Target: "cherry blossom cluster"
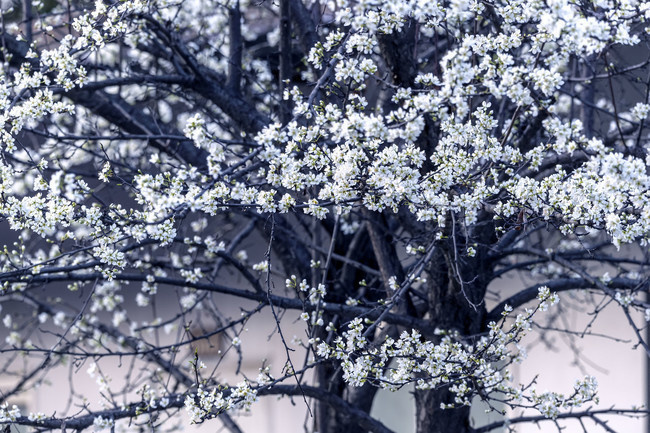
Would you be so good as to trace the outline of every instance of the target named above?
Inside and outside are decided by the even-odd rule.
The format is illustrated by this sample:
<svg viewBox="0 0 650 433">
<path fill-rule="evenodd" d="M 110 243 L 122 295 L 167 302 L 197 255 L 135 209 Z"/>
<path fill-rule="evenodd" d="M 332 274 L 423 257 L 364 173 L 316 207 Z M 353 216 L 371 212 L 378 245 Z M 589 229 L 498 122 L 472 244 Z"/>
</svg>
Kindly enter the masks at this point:
<svg viewBox="0 0 650 433">
<path fill-rule="evenodd" d="M 337 221 L 334 236 L 359 234 L 371 214 L 406 215 L 436 242 L 457 241 L 455 230 L 495 224 L 499 236 L 512 227 L 524 232 L 526 218 L 541 220 L 569 235 L 583 229 L 606 233 L 615 247 L 637 241 L 646 246 L 650 237 L 650 159 L 642 130 L 650 115 L 648 98 L 621 106 L 597 94 L 593 109 L 617 114 L 600 137 L 574 114 L 585 107 L 571 91 L 602 76 L 577 76 L 574 72 L 584 59 L 603 58 L 605 77 L 611 80 L 619 67 L 603 55 L 612 46 L 640 47 L 647 36 L 650 7 L 646 2 L 598 0 L 588 5 L 560 0 L 437 1 L 339 0 L 324 3 L 316 43 L 304 49 L 308 55 L 296 69 L 302 81 L 278 84 L 276 67 L 253 49 L 263 41 L 275 50 L 280 42 L 274 13 L 247 1 L 97 0 L 89 10 L 73 13 L 69 24 L 61 21 L 68 13 L 61 8 L 38 19 L 36 37 L 28 36 L 24 25 L 3 26 L 2 71 L 0 79 L 0 215 L 18 237 L 0 258 L 3 273 L 2 295 L 29 295 L 31 285 L 63 280 L 72 293 L 93 286 L 85 311 L 80 316 L 35 305 L 34 327 L 50 321 L 88 353 L 101 354 L 109 347 L 141 354 L 156 347 L 149 333 L 190 330 L 185 318 L 206 307 L 209 296 L 198 288 L 205 284 L 220 284 L 219 268 L 226 264 L 239 272 L 257 291 L 228 290 L 259 302 L 271 302 L 271 290 L 264 298 L 257 279 L 271 274 L 271 256 L 251 259 L 218 227 L 234 208 L 257 224 L 272 214 L 294 218 L 306 232 L 310 223 Z M 378 342 L 369 341 L 369 329 L 384 325 L 355 318 L 331 344 L 309 335 L 320 359 L 341 363 L 346 383 L 357 387 L 367 383 L 393 390 L 412 382 L 419 390 L 449 388 L 455 399 L 444 407 L 468 406 L 474 397 L 502 393 L 511 406 L 535 407 L 547 418 L 596 399 L 596 380 L 590 377 L 577 381 L 571 394 L 544 392 L 514 384 L 506 366 L 525 357 L 521 339 L 531 328 L 533 314 L 557 303 L 557 295 L 542 287 L 537 307 L 489 324 L 485 334 L 473 338 L 448 329 L 426 337 L 416 328 Z M 183 400 L 192 422 L 198 423 L 232 409 L 249 407 L 258 396 L 246 381 L 235 387 L 222 389 L 200 386 Z M 317 277 L 323 265 L 314 252 L 311 281 L 304 275 L 288 277 L 285 287 L 301 304 L 300 318 L 311 327 L 325 326 L 324 310 L 337 286 Z M 136 285 L 135 307 L 156 309 L 155 295 L 176 284 L 180 315 L 141 321 L 129 314 L 127 284 Z M 412 34 L 414 63 L 409 70 L 387 74 L 386 45 Z M 4 316 L 6 347 L 29 349 L 37 347 L 11 315 Z M 231 19 L 246 10 L 239 20 L 244 55 L 234 81 L 228 80 L 238 42 L 231 40 Z M 419 260 L 431 251 L 417 241 L 396 244 L 398 257 Z M 647 309 L 631 290 L 607 291 L 621 306 Z M 559 277 L 568 270 L 551 261 L 533 269 L 537 276 Z M 469 241 L 458 248 L 466 259 L 482 257 L 485 247 Z M 150 409 L 168 407 L 150 388 L 141 392 Z M 16 421 L 21 411 L 4 403 L 0 408 L 0 422 Z M 374 284 L 401 296 L 401 286 L 395 277 Z M 110 377 L 89 370 L 102 392 L 110 392 Z M 346 293 L 340 306 L 365 308 L 367 303 Z M 246 100 L 247 105 L 231 109 L 218 98 L 227 92 L 229 98 Z M 98 430 L 114 427 L 115 420 L 99 415 L 92 424 Z M 234 117 L 253 113 L 258 125 Z M 241 348 L 242 337 L 229 337 L 232 348 Z M 262 369 L 259 383 L 271 381 L 270 371 Z M 28 420 L 39 423 L 46 416 L 35 412 Z M 88 87 L 96 89 L 91 98 L 79 97 Z M 34 145 L 26 144 L 29 133 L 37 137 Z M 129 121 L 110 123 L 123 114 Z M 331 322 L 323 331 L 337 332 Z"/>
<path fill-rule="evenodd" d="M 336 22 L 351 28 L 330 32 L 324 42 L 314 47 L 309 60 L 318 70 L 333 69 L 333 82 L 351 91 L 344 106 L 318 99 L 319 87 L 305 96 L 297 86 L 284 95 L 293 102 L 295 119 L 287 124 L 272 123 L 256 136 L 262 168 L 257 171 L 260 186 L 220 177 L 227 159 L 220 127 L 196 114 L 188 118 L 183 127 L 186 135 L 201 149 L 206 150 L 209 177 L 199 175 L 193 167 L 134 177 L 146 225 L 129 228 L 133 235 L 168 242 L 175 235 L 171 215 L 184 208 L 213 215 L 229 205 L 253 206 L 263 212 L 285 212 L 295 207 L 320 219 L 330 214 L 329 203 L 362 205 L 376 211 L 407 206 L 422 221 L 434 220 L 442 228 L 450 211 L 461 215 L 471 225 L 481 209 L 494 209 L 498 218 L 510 218 L 522 208 L 549 218 L 562 215 L 567 232 L 582 223 L 605 228 L 617 245 L 647 235 L 646 211 L 636 212 L 646 201 L 645 160 L 609 152 L 600 140 L 584 137 L 578 120 L 569 125 L 562 121 L 563 109 L 560 100 L 552 101 L 564 82 L 563 73 L 571 55 L 589 55 L 603 48 L 609 41 L 633 46 L 639 39 L 631 35 L 635 17 L 647 9 L 633 2 L 619 8 L 609 4 L 600 6 L 612 13 L 583 17 L 577 7 L 564 5 L 549 8 L 542 2 L 513 2 L 491 5 L 506 24 L 501 33 L 477 35 L 462 31 L 485 7 L 471 2 L 444 7 L 420 3 L 343 3 L 335 5 Z M 442 74 L 421 73 L 415 80 L 423 86 L 417 89 L 395 87 L 392 98 L 397 106 L 386 112 L 370 113 L 364 92 L 367 80 L 378 80 L 374 55 L 380 36 L 401 30 L 410 18 L 422 23 L 422 34 L 436 33 L 442 21 L 458 31 L 458 47 L 449 50 L 441 62 Z M 471 109 L 466 101 L 485 92 L 501 100 L 515 102 L 520 119 L 539 115 L 541 109 L 550 114 L 542 125 L 551 145 L 541 144 L 525 152 L 507 136 L 516 119 L 498 126 L 492 106 L 485 102 Z M 569 176 L 561 168 L 540 180 L 531 178 L 549 152 L 569 153 L 586 148 L 589 161 Z M 442 133 L 435 153 L 427 155 L 415 145 L 428 119 L 440 122 Z M 642 103 L 631 111 L 638 119 L 645 114 Z M 529 166 L 529 176 L 514 168 Z M 308 198 L 300 195 L 306 188 L 314 192 Z M 525 33 L 518 24 L 533 23 Z M 435 167 L 428 172 L 421 170 L 426 163 Z M 582 204 L 572 201 L 575 194 L 583 198 Z M 634 213 L 623 199 L 631 198 Z M 504 139 L 496 139 L 497 128 Z M 450 194 L 451 187 L 462 186 Z"/>
<path fill-rule="evenodd" d="M 0 422 L 5 422 L 16 421 L 17 418 L 21 417 L 21 412 L 19 408 L 14 404 L 10 409 L 7 402 L 4 402 L 0 407 Z"/>
<path fill-rule="evenodd" d="M 519 344 L 530 328 L 535 311 L 544 311 L 559 301 L 558 295 L 549 291 L 548 286 L 539 288 L 538 303 L 535 309 L 528 309 L 514 317 L 506 331 L 508 313 L 513 310 L 506 306 L 501 323 L 490 322 L 490 332 L 474 341 L 468 341 L 456 331 L 436 330 L 437 338 L 429 340 L 416 330 L 402 332 L 398 339 L 387 337 L 381 344 L 368 342 L 365 331 L 367 327 L 361 318 L 356 318 L 348 324 L 347 329 L 331 345 L 321 341 L 316 348 L 320 357 L 339 360 L 343 369 L 345 381 L 354 386 L 360 386 L 369 383 L 394 391 L 408 383 L 414 383 L 417 389 L 432 389 L 447 387 L 454 395 L 454 401 L 443 405 L 445 409 L 470 404 L 474 396 L 485 398 L 495 392 L 503 393 L 506 401 L 513 406 L 534 406 L 546 417 L 555 418 L 560 410 L 579 406 L 586 402 L 596 401 L 596 381 L 592 376 L 576 382 L 574 393 L 569 397 L 551 392 L 538 393 L 533 389 L 529 394 L 524 392 L 524 385 L 511 385 L 512 377 L 506 366 L 514 362 L 520 362 L 526 353 Z"/>
<path fill-rule="evenodd" d="M 255 390 L 251 389 L 247 382 L 242 382 L 235 387 L 228 389 L 227 392 L 219 391 L 214 387 L 211 391 L 204 389 L 200 384 L 196 394 L 188 394 L 184 401 L 185 409 L 189 415 L 191 423 L 200 423 L 208 419 L 213 418 L 224 411 L 239 409 L 244 410 L 248 409 L 257 399 L 257 395 Z"/>
</svg>

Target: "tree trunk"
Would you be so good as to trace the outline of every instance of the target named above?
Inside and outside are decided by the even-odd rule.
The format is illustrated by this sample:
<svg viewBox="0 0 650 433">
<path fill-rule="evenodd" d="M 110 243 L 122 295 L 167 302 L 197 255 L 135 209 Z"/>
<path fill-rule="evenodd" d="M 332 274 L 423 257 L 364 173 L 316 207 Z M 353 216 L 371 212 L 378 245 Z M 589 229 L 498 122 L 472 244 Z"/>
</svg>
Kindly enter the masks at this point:
<svg viewBox="0 0 650 433">
<path fill-rule="evenodd" d="M 484 299 L 491 270 L 491 265 L 487 258 L 487 248 L 479 247 L 475 257 L 469 257 L 464 253 L 466 246 L 462 245 L 459 236 L 455 244 L 450 240 L 446 249 L 440 248 L 433 257 L 428 266 L 427 286 L 429 301 L 428 310 L 425 316 L 438 328 L 448 330 L 456 330 L 467 336 L 475 335 L 481 331 L 481 326 L 485 311 Z M 442 409 L 441 404 L 454 404 L 454 395 L 446 387 L 433 390 L 415 390 L 416 418 L 416 433 L 469 433 L 472 429 L 470 425 L 470 408 L 465 406 L 452 409 Z M 475 238 L 484 241 L 479 245 L 489 245 L 493 234 L 493 227 L 486 227 Z"/>
<path fill-rule="evenodd" d="M 421 433 L 467 433 L 471 432 L 469 420 L 470 411 L 469 407 L 462 407 L 454 409 L 441 409 L 441 403 L 446 404 L 453 403 L 454 399 L 453 394 L 444 389 L 437 390 L 415 391 L 416 417 L 416 432 Z"/>
<path fill-rule="evenodd" d="M 460 226 L 450 233 L 450 237 L 438 246 L 426 268 L 426 288 L 428 300 L 425 306 L 409 309 L 404 301 L 399 308 L 402 314 L 415 314 L 428 320 L 434 326 L 441 329 L 458 331 L 461 335 L 472 336 L 480 332 L 485 313 L 484 297 L 493 266 L 487 256 L 490 247 L 494 242 L 494 227 L 487 225 L 466 234 L 471 238 L 478 241 L 475 245 L 476 255 L 472 258 L 466 253 L 465 234 Z M 446 386 L 435 390 L 418 390 L 414 391 L 416 414 L 416 433 L 471 433 L 469 406 L 452 409 L 441 409 L 441 404 L 453 404 L 455 396 Z M 387 222 L 383 216 L 367 213 L 370 243 L 384 280 L 390 275 L 404 275 L 397 257 L 393 239 L 388 236 Z M 378 388 L 367 385 L 360 388 L 350 387 L 344 382 L 340 368 L 326 364 L 318 367 L 318 380 L 321 386 L 338 395 L 354 407 L 369 413 Z M 330 407 L 325 403 L 317 403 L 315 430 L 319 433 L 329 433 L 366 432 L 347 413 Z M 396 327 L 386 327 L 371 340 L 382 341 L 388 333 L 396 339 L 401 331 Z"/>
<path fill-rule="evenodd" d="M 320 418 L 316 423 L 316 427 L 315 431 L 319 433 L 348 433 L 350 432 L 361 433 L 368 431 L 361 427 L 344 411 L 338 410 L 329 406 L 325 403 L 319 403 L 319 410 L 318 414 Z M 356 408 L 360 409 L 369 414 L 378 388 L 367 384 L 362 387 L 353 387 L 347 386 L 342 393 L 342 398 Z"/>
</svg>

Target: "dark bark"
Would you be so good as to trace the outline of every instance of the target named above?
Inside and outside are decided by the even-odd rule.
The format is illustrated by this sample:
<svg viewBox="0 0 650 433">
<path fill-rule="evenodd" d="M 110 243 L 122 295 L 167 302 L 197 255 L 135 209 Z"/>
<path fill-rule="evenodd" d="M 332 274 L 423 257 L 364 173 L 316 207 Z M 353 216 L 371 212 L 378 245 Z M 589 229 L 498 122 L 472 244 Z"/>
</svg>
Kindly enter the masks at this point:
<svg viewBox="0 0 650 433">
<path fill-rule="evenodd" d="M 303 52 L 307 55 L 311 49 L 319 40 L 318 34 L 316 30 L 316 27 L 309 11 L 302 2 L 301 0 L 290 0 L 290 12 L 291 18 L 296 27 Z"/>
<path fill-rule="evenodd" d="M 441 404 L 446 404 L 453 403 L 453 395 L 445 389 L 432 391 L 415 391 L 416 417 L 416 431 L 419 433 L 469 433 L 472 431 L 469 421 L 470 407 L 463 407 L 455 409 L 440 409 Z"/>
<path fill-rule="evenodd" d="M 272 235 L 277 237 L 283 241 L 278 241 L 272 242 L 273 251 L 278 257 L 284 270 L 287 275 L 296 275 L 299 280 L 306 278 L 310 275 L 311 271 L 310 263 L 311 255 L 305 246 L 296 235 L 294 227 L 287 221 L 285 217 L 276 214 L 270 219 L 265 219 L 253 214 L 250 215 L 257 217 L 257 228 L 268 241 Z"/>
<path fill-rule="evenodd" d="M 97 115 L 120 127 L 124 132 L 135 134 L 149 134 L 153 135 L 164 134 L 183 135 L 180 131 L 168 129 L 156 122 L 154 118 L 146 114 L 138 108 L 127 103 L 117 95 L 111 95 L 105 92 L 96 90 L 92 91 L 74 90 L 65 95 L 76 103 L 85 107 Z M 150 140 L 149 143 L 165 153 L 175 156 L 187 163 L 195 166 L 200 169 L 204 168 L 206 164 L 207 153 L 203 150 L 196 147 L 190 139 L 185 140 Z"/>
<path fill-rule="evenodd" d="M 364 411 L 350 404 L 343 399 L 330 393 L 325 393 L 322 389 L 308 386 L 299 387 L 295 386 L 278 385 L 268 390 L 268 394 L 303 395 L 315 398 L 331 407 L 335 413 L 345 415 L 347 421 L 339 431 L 343 433 L 366 431 L 376 433 L 391 433 L 393 432 L 377 420 L 371 417 Z M 323 433 L 320 429 L 318 433 Z M 263 391 L 261 395 L 266 394 Z"/>
<path fill-rule="evenodd" d="M 241 129 L 249 133 L 257 133 L 269 124 L 269 119 L 261 113 L 250 103 L 237 95 L 226 87 L 222 77 L 216 77 L 211 70 L 201 67 L 201 73 L 196 77 L 195 81 L 191 87 L 194 91 L 213 102 Z"/>
<path fill-rule="evenodd" d="M 461 227 L 451 227 L 449 241 L 435 252 L 428 267 L 428 310 L 425 316 L 433 326 L 442 329 L 459 331 L 462 335 L 470 337 L 480 332 L 486 311 L 483 301 L 491 273 L 491 262 L 488 258 L 488 246 L 494 242 L 494 229 L 490 224 L 472 232 L 473 238 L 480 241 L 476 256 L 470 258 L 465 254 L 464 235 L 460 233 Z M 469 407 L 463 406 L 452 409 L 441 409 L 441 404 L 455 404 L 454 395 L 445 387 L 432 390 L 415 390 L 416 418 L 416 432 L 421 433 L 446 433 L 451 431 L 462 433 L 471 432 Z"/>
<path fill-rule="evenodd" d="M 23 14 L 23 20 L 25 31 L 25 38 L 30 44 L 33 40 L 33 28 L 32 30 L 33 19 L 32 0 L 22 0 Z"/>
<path fill-rule="evenodd" d="M 279 86 L 279 94 L 282 99 L 284 92 L 289 86 L 288 82 L 291 78 L 292 74 L 292 58 L 291 35 L 291 12 L 290 4 L 291 0 L 280 0 L 280 43 Z M 282 123 L 285 124 L 291 119 L 291 105 L 290 101 L 283 101 L 281 98 L 280 107 L 280 118 Z"/>
<path fill-rule="evenodd" d="M 595 91 L 595 83 L 591 82 L 587 82 L 582 84 L 584 88 L 582 92 L 582 96 L 584 103 L 582 107 L 581 119 L 584 127 L 584 132 L 587 137 L 592 137 L 594 132 L 594 119 Z M 583 75 L 586 77 L 590 75 L 591 71 L 586 67 L 583 67 Z M 593 62 L 594 58 L 590 58 L 590 62 Z"/>
<path fill-rule="evenodd" d="M 378 39 L 381 52 L 385 62 L 392 72 L 392 78 L 395 84 L 405 87 L 411 86 L 417 73 L 415 58 L 416 48 L 416 23 L 412 20 L 408 20 L 404 25 L 403 29 L 399 33 L 381 36 Z"/>
<path fill-rule="evenodd" d="M 242 74 L 242 50 L 243 46 L 241 30 L 241 14 L 238 0 L 229 12 L 229 22 L 230 34 L 229 73 L 227 86 L 233 93 L 238 94 L 240 93 L 240 89 Z"/>
<path fill-rule="evenodd" d="M 392 294 L 389 285 L 389 281 L 392 277 L 396 279 L 397 284 L 401 284 L 404 279 L 404 271 L 401 265 L 395 248 L 394 241 L 391 230 L 388 227 L 384 215 L 369 211 L 364 211 L 364 215 L 368 220 L 367 228 L 375 257 L 379 266 L 384 286 L 389 298 Z"/>
<path fill-rule="evenodd" d="M 349 433 L 350 431 L 361 432 L 370 432 L 374 431 L 373 429 L 359 428 L 354 425 L 356 424 L 354 415 L 346 411 L 342 411 L 335 406 L 329 405 L 325 400 L 319 403 L 319 412 L 320 422 L 316 423 L 318 433 Z M 347 402 L 349 406 L 354 408 L 356 413 L 362 413 L 369 417 L 370 410 L 378 389 L 370 385 L 365 385 L 359 388 L 345 387 L 338 390 L 342 396 L 342 400 Z M 331 381 L 331 376 L 324 376 L 322 380 Z M 330 392 L 330 395 L 337 395 L 337 392 Z M 343 379 L 337 378 L 337 382 Z"/>
</svg>

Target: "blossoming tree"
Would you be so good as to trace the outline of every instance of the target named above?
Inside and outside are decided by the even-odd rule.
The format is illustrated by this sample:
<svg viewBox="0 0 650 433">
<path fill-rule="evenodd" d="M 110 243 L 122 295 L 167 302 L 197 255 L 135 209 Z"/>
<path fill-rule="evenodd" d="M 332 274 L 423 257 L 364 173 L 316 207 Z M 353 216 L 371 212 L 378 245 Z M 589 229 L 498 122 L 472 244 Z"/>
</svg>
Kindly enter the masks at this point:
<svg viewBox="0 0 650 433">
<path fill-rule="evenodd" d="M 523 358 L 521 339 L 562 295 L 583 300 L 588 312 L 599 312 L 601 304 L 616 303 L 646 352 L 639 315 L 650 313 L 642 295 L 648 288 L 646 248 L 650 234 L 649 115 L 650 74 L 649 29 L 650 3 L 642 1 L 493 0 L 366 0 L 250 2 L 243 0 L 204 0 L 28 1 L 3 3 L 0 39 L 0 206 L 4 243 L 0 276 L 5 336 L 0 346 L 2 375 L 17 379 L 1 392 L 0 423 L 46 430 L 123 429 L 136 417 L 156 431 L 180 412 L 192 423 L 223 423 L 231 432 L 241 432 L 231 411 L 255 408 L 256 399 L 293 395 L 303 400 L 311 428 L 321 433 L 391 430 L 369 414 L 377 390 L 414 386 L 417 432 L 487 432 L 529 421 L 564 423 L 587 418 L 609 431 L 602 414 L 636 412 L 596 407 L 596 378 L 584 376 L 560 392 L 541 392 L 513 377 L 508 368 Z M 205 370 L 199 343 L 224 335 L 224 351 L 238 350 L 248 319 L 268 312 L 275 327 L 254 331 L 279 333 L 286 356 L 285 367 L 259 364 L 260 375 L 225 384 Z M 10 402 L 68 362 L 98 378 L 104 398 L 100 405 L 72 396 L 82 410 L 24 413 Z M 117 387 L 102 379 L 100 362 L 107 357 L 136 360 L 142 367 L 143 380 Z M 490 425 L 471 423 L 469 407 L 480 401 L 504 416 Z M 510 295 L 503 291 L 503 278 L 524 274 L 535 283 Z M 304 332 L 297 343 L 283 333 L 292 311 L 301 316 Z M 241 300 L 241 311 L 223 311 L 217 306 L 225 298 Z M 155 308 L 161 296 L 176 294 L 175 310 Z"/>
</svg>

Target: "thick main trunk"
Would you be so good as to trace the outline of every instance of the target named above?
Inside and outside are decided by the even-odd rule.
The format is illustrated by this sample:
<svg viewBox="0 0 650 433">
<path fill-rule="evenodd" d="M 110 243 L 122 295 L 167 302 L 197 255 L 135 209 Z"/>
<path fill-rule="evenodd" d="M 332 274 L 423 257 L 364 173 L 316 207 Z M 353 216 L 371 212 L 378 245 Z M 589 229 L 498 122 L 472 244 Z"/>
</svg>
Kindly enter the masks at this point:
<svg viewBox="0 0 650 433">
<path fill-rule="evenodd" d="M 316 431 L 319 433 L 344 433 L 355 432 L 362 433 L 368 431 L 359 425 L 357 421 L 348 413 L 329 406 L 325 403 L 320 403 L 319 410 L 319 418 L 316 423 Z M 374 398 L 377 392 L 378 388 L 368 385 L 359 388 L 347 387 L 342 396 L 350 405 L 367 413 L 370 412 Z"/>
<path fill-rule="evenodd" d="M 494 229 L 490 225 L 468 232 L 468 238 L 476 240 L 476 253 L 472 258 L 466 253 L 467 247 L 465 236 L 460 236 L 461 231 L 458 227 L 454 239 L 450 239 L 437 245 L 433 255 L 426 266 L 426 282 L 427 302 L 408 303 L 406 298 L 401 306 L 394 309 L 401 314 L 415 315 L 428 320 L 431 325 L 441 329 L 458 331 L 461 335 L 474 336 L 480 332 L 485 314 L 484 298 L 491 274 L 491 265 L 487 253 L 494 240 Z M 465 406 L 452 409 L 441 409 L 442 405 L 454 404 L 455 395 L 444 386 L 433 390 L 418 390 L 414 391 L 416 414 L 416 433 L 470 433 L 472 429 L 470 423 L 470 408 Z M 370 243 L 385 285 L 389 276 L 394 275 L 401 281 L 404 274 L 385 219 L 381 216 L 367 215 L 370 222 L 367 227 Z M 370 412 L 377 389 L 367 385 L 361 388 L 351 388 L 343 381 L 341 369 L 334 365 L 325 364 L 318 367 L 318 381 L 323 387 L 347 401 L 351 406 L 366 413 Z M 315 432 L 329 433 L 366 432 L 348 413 L 328 407 L 325 403 L 320 403 L 316 415 Z M 402 329 L 390 326 L 373 335 L 370 341 L 382 342 L 388 334 L 396 340 Z"/>
<path fill-rule="evenodd" d="M 453 394 L 444 389 L 437 390 L 415 391 L 416 417 L 416 432 L 421 433 L 467 433 L 471 432 L 470 421 L 470 409 L 466 406 L 454 409 L 441 409 L 441 404 L 446 404 L 453 403 L 454 399 Z"/>
<path fill-rule="evenodd" d="M 416 407 L 416 433 L 467 433 L 471 432 L 470 421 L 470 408 L 466 406 L 450 409 L 442 409 L 440 405 L 454 404 L 455 395 L 445 387 L 432 390 L 416 390 L 414 394 Z M 470 289 L 466 288 L 466 294 L 456 292 L 455 296 L 438 298 L 436 303 L 432 307 L 430 311 L 432 320 L 440 329 L 455 329 L 466 335 L 477 334 L 484 312 L 482 305 L 475 310 L 465 297 Z M 453 289 L 454 284 L 452 282 L 448 294 L 460 288 Z"/>
<path fill-rule="evenodd" d="M 481 326 L 485 313 L 484 298 L 490 274 L 490 265 L 485 255 L 486 249 L 480 248 L 476 257 L 470 257 L 460 253 L 465 247 L 454 245 L 457 250 L 440 248 L 431 260 L 428 269 L 428 310 L 425 317 L 437 328 L 448 330 L 455 330 L 466 336 L 475 335 L 481 331 Z M 450 409 L 442 409 L 441 405 L 454 404 L 455 395 L 445 387 L 432 390 L 415 390 L 416 418 L 416 433 L 468 433 L 472 431 L 470 424 L 470 408 L 466 406 Z M 486 229 L 481 235 L 489 238 L 490 232 Z"/>
</svg>

